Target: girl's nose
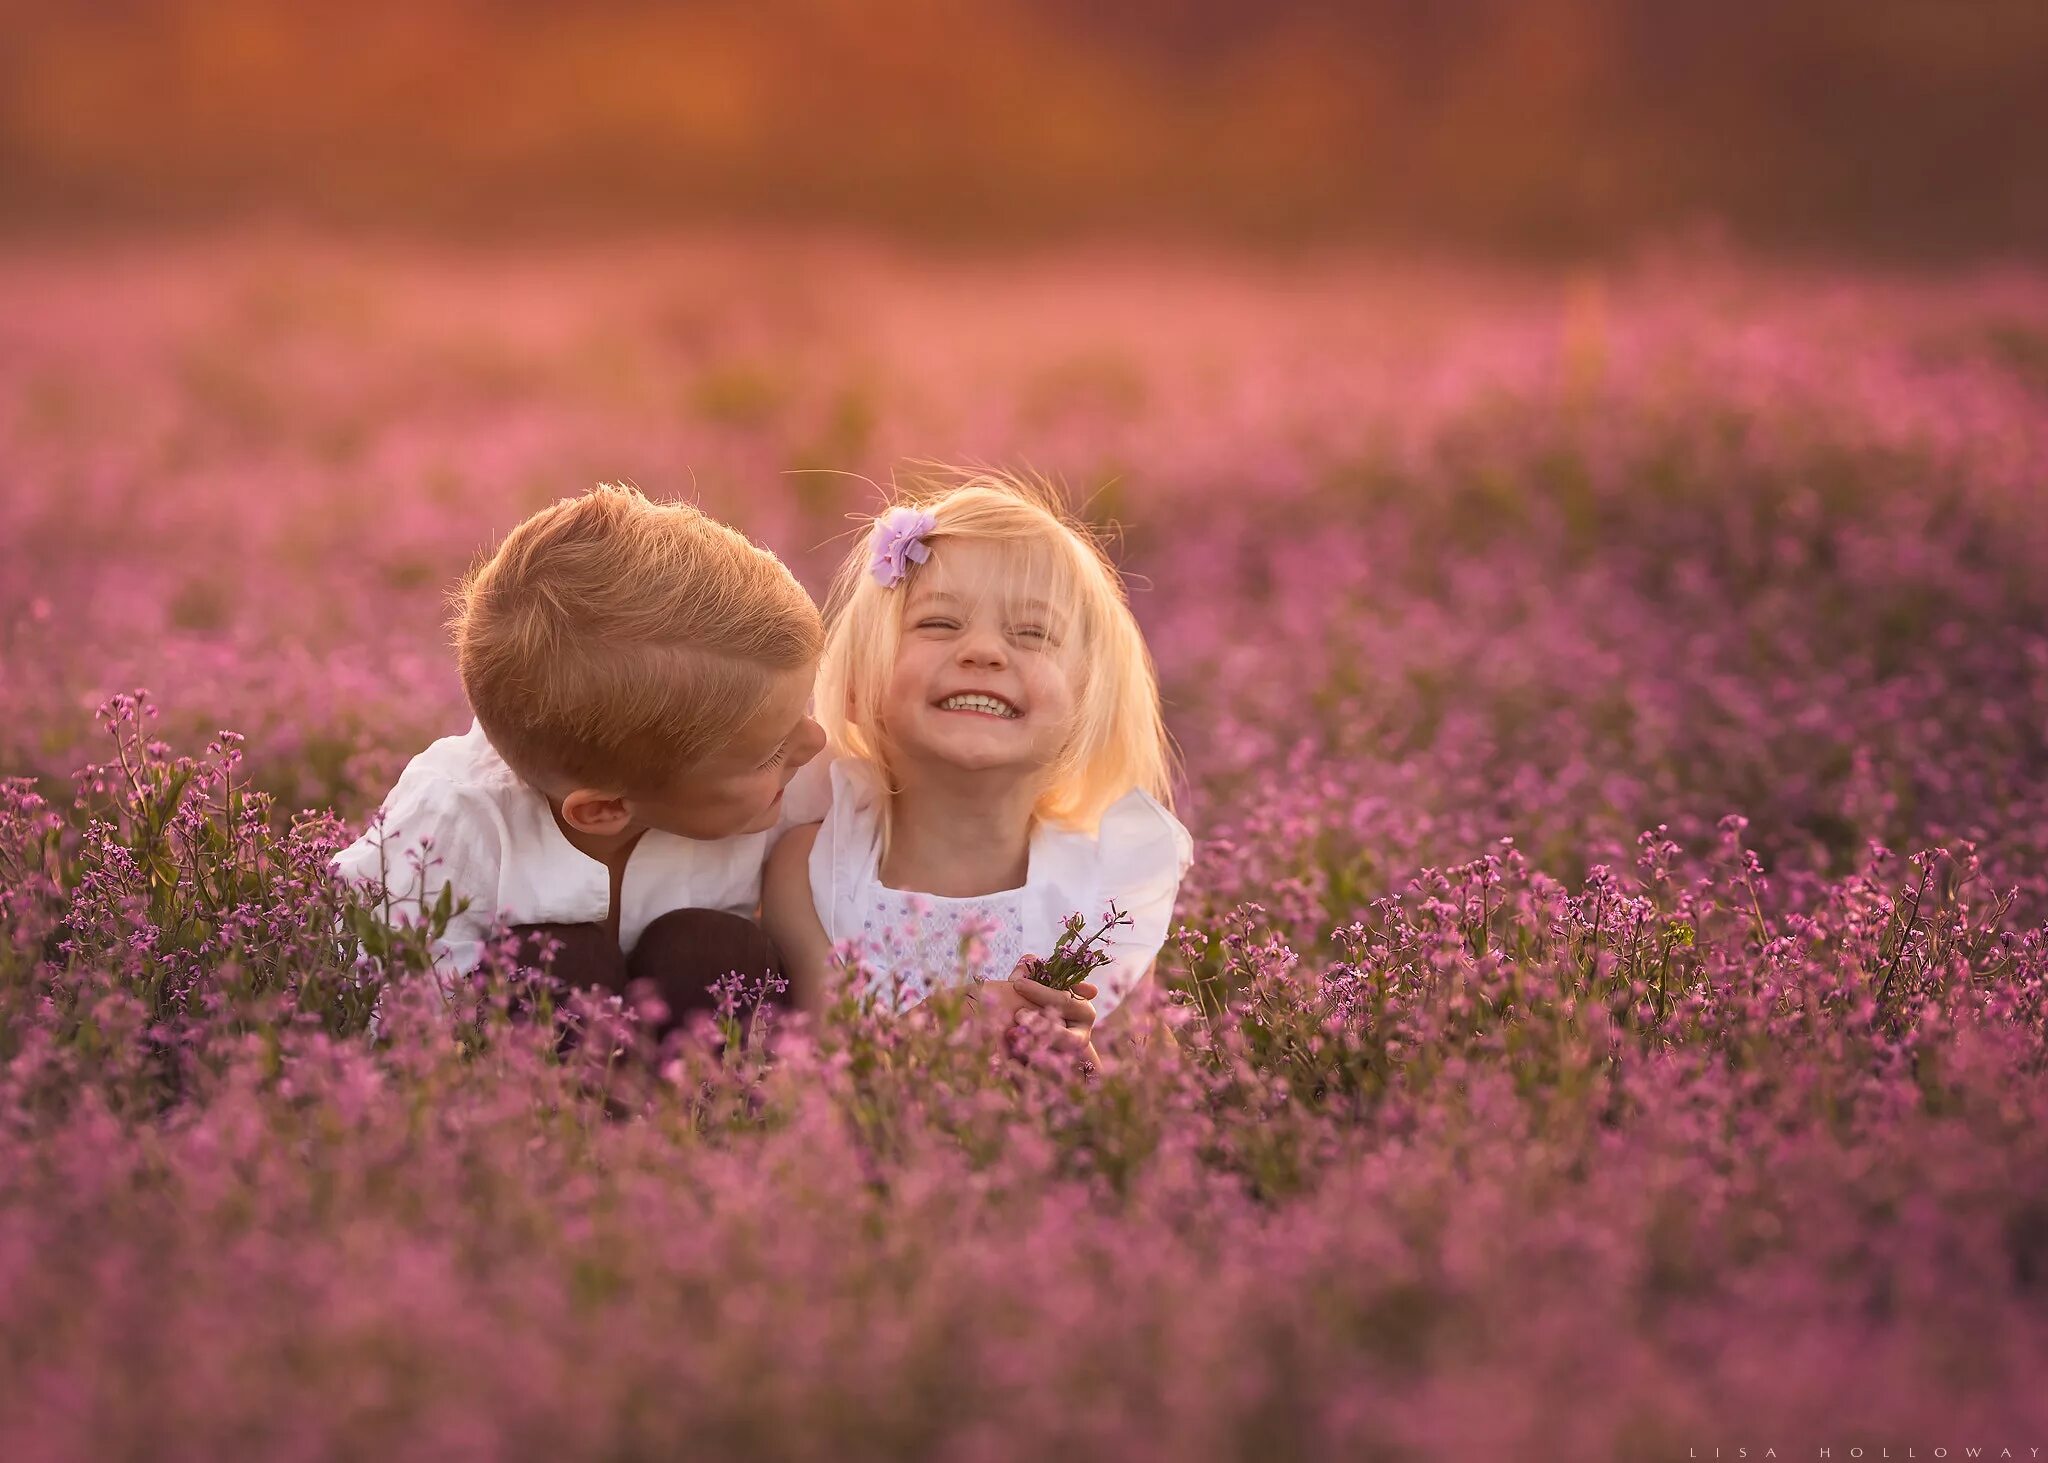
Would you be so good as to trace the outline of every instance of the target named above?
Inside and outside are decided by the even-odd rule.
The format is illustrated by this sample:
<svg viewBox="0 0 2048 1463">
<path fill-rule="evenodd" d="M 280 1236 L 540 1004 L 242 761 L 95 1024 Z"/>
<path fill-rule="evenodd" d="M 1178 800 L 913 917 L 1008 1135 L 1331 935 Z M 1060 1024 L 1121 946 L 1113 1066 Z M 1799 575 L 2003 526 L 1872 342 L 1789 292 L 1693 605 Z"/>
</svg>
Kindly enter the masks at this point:
<svg viewBox="0 0 2048 1463">
<path fill-rule="evenodd" d="M 1006 654 L 1000 636 L 986 631 L 975 631 L 963 636 L 959 643 L 958 658 L 961 664 L 968 664 L 1000 667 L 1006 663 Z"/>
</svg>

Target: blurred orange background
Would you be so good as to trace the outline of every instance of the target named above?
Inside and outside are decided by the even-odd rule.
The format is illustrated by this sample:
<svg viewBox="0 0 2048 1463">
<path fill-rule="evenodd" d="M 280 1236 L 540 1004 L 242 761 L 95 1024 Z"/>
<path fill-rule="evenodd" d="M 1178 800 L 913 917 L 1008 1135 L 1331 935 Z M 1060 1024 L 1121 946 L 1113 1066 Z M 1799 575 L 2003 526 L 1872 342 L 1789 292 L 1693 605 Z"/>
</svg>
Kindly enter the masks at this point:
<svg viewBox="0 0 2048 1463">
<path fill-rule="evenodd" d="M 1259 0 L 796 0 L 550 3 L 467 0 L 100 0 L 71 6 L 0 0 L 0 216 L 27 233 L 266 217 L 439 231 L 546 233 L 731 220 L 856 225 L 970 241 L 1158 231 L 1254 241 L 1336 237 L 1544 254 L 1595 250 L 1704 222 L 1754 246 L 1928 257 L 2039 251 L 2048 240 L 2048 5 L 2038 0 L 1810 0 L 1768 4 L 1667 0 Z"/>
</svg>

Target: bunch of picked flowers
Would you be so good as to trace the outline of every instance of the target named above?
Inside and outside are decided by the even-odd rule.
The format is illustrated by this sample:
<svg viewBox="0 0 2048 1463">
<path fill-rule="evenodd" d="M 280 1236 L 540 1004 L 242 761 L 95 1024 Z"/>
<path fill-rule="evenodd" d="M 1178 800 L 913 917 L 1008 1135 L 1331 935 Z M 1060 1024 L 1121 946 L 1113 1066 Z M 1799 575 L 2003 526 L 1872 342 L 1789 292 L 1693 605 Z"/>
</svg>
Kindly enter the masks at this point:
<svg viewBox="0 0 2048 1463">
<path fill-rule="evenodd" d="M 1028 978 L 1057 990 L 1070 991 L 1113 957 L 1103 944 L 1112 930 L 1133 924 L 1132 916 L 1117 909 L 1112 901 L 1101 925 L 1092 933 L 1083 938 L 1086 921 L 1079 912 L 1069 916 L 1051 955 L 1046 957 L 1025 956 Z"/>
</svg>

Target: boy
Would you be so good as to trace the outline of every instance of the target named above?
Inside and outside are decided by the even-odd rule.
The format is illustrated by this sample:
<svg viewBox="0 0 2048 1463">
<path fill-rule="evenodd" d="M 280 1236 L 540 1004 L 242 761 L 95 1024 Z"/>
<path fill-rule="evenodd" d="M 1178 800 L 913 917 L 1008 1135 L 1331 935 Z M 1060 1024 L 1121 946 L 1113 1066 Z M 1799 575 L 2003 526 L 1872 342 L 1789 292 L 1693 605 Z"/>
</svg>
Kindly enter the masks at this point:
<svg viewBox="0 0 2048 1463">
<path fill-rule="evenodd" d="M 716 1002 L 709 986 L 727 973 L 780 976 L 776 950 L 753 922 L 767 847 L 783 823 L 784 788 L 825 742 L 807 709 L 823 628 L 811 598 L 775 556 L 687 504 L 651 502 L 632 488 L 608 486 L 544 509 L 521 523 L 457 591 L 453 626 L 461 679 L 476 719 L 467 734 L 437 741 L 408 765 L 369 832 L 336 858 L 337 873 L 387 890 L 392 909 L 417 909 L 448 884 L 469 907 L 450 921 L 435 964 L 448 974 L 472 968 L 498 915 L 525 936 L 521 963 L 531 964 L 541 936 L 562 942 L 553 972 L 568 983 L 622 991 L 632 979 L 652 979 L 676 1021 Z"/>
</svg>

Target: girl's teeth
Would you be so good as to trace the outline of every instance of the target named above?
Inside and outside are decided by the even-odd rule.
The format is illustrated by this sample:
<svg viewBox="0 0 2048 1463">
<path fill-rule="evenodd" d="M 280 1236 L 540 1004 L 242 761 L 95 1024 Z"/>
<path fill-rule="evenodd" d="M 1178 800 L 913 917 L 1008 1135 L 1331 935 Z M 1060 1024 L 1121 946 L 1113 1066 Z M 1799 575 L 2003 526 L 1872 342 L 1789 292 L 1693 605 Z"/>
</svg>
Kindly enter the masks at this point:
<svg viewBox="0 0 2048 1463">
<path fill-rule="evenodd" d="M 957 696 L 948 698 L 941 703 L 943 709 L 969 709 L 987 712 L 1008 718 L 1014 718 L 1017 714 L 1015 710 L 992 698 L 977 696 Z"/>
</svg>

